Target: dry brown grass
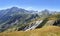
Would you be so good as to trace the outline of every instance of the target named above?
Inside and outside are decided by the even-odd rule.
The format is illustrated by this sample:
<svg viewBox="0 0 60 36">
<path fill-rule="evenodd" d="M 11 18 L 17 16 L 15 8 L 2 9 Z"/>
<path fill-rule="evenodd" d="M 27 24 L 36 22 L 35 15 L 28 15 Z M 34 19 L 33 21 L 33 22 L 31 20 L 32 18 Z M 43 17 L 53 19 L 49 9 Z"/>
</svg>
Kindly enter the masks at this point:
<svg viewBox="0 0 60 36">
<path fill-rule="evenodd" d="M 0 33 L 0 36 L 60 36 L 60 27 L 54 26 L 46 26 L 48 27 L 44 27 L 42 28 L 29 31 L 24 31 L 26 32 L 21 31 L 9 32 L 10 33 L 3 32 L 5 33 Z"/>
</svg>

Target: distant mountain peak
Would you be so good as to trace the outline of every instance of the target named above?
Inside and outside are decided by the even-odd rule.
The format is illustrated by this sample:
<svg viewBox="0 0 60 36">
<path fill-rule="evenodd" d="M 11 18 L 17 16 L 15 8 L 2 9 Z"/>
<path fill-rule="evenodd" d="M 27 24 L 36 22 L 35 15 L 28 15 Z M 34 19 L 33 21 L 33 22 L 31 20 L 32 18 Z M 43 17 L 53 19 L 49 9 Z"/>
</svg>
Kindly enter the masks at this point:
<svg viewBox="0 0 60 36">
<path fill-rule="evenodd" d="M 13 8 L 17 9 L 19 7 L 12 7 L 13 10 Z"/>
<path fill-rule="evenodd" d="M 50 11 L 46 9 L 44 10 L 42 11 L 44 12 L 48 12 Z"/>
<path fill-rule="evenodd" d="M 20 8 L 16 7 L 13 7 L 9 9 L 13 10 L 18 10 Z"/>
</svg>

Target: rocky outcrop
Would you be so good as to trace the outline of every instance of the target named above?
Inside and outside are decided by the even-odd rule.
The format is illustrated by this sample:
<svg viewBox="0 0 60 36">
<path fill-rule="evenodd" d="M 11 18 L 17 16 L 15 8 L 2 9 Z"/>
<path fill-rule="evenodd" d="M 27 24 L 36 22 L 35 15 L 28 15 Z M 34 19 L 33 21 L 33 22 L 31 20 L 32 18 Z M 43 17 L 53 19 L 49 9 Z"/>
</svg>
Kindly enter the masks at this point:
<svg viewBox="0 0 60 36">
<path fill-rule="evenodd" d="M 47 21 L 47 22 L 44 26 L 44 27 L 47 26 L 60 26 L 60 20 L 51 20 Z"/>
<path fill-rule="evenodd" d="M 36 21 L 36 23 L 35 24 L 31 24 L 31 25 L 25 27 L 24 29 L 25 31 L 32 30 L 33 30 L 40 25 L 43 21 L 44 20 L 39 20 L 41 21 Z"/>
<path fill-rule="evenodd" d="M 56 20 L 53 25 L 58 26 L 60 26 L 60 20 Z"/>
<path fill-rule="evenodd" d="M 47 21 L 47 23 L 43 26 L 52 26 L 54 24 L 55 20 L 51 20 Z"/>
</svg>

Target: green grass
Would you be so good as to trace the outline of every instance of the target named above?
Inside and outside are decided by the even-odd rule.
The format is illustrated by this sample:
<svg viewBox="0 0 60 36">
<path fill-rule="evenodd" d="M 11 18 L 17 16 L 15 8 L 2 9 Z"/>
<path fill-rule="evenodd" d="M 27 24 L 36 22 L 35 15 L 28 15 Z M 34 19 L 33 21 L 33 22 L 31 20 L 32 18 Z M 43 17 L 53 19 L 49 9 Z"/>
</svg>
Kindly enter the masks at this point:
<svg viewBox="0 0 60 36">
<path fill-rule="evenodd" d="M 54 14 L 56 15 L 52 15 L 48 17 L 48 20 L 60 20 L 60 14 Z"/>
</svg>

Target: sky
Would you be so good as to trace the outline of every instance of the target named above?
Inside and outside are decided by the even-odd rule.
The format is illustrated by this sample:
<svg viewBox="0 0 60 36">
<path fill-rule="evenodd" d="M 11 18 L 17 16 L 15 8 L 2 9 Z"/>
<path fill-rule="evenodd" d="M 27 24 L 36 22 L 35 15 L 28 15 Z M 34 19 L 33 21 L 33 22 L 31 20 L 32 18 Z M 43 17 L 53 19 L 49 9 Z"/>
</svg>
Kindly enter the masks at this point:
<svg viewBox="0 0 60 36">
<path fill-rule="evenodd" d="M 29 10 L 42 10 L 46 9 L 50 10 L 54 11 L 52 10 L 56 11 L 60 11 L 60 0 L 0 0 L 0 10 L 3 9 L 5 9 L 13 7 L 17 7 Z"/>
</svg>

